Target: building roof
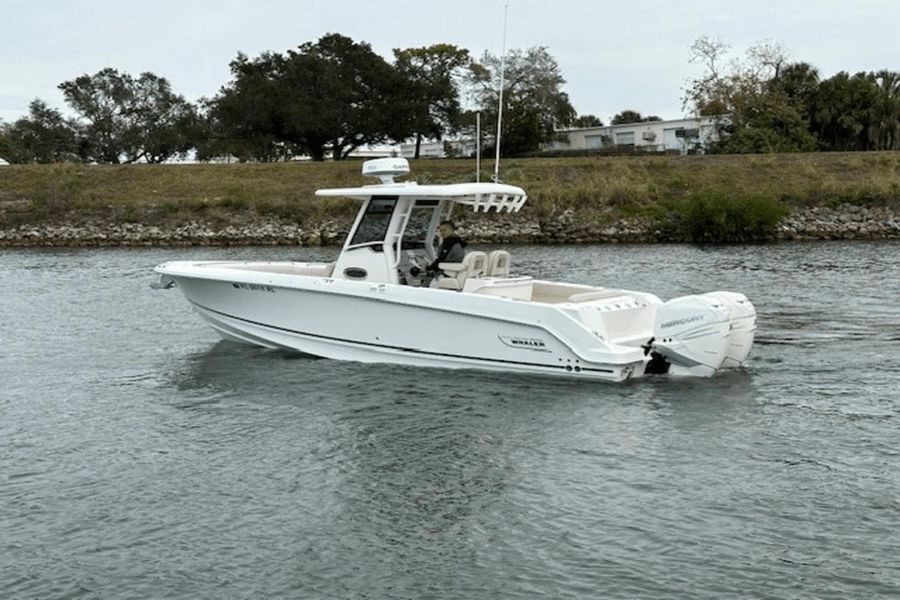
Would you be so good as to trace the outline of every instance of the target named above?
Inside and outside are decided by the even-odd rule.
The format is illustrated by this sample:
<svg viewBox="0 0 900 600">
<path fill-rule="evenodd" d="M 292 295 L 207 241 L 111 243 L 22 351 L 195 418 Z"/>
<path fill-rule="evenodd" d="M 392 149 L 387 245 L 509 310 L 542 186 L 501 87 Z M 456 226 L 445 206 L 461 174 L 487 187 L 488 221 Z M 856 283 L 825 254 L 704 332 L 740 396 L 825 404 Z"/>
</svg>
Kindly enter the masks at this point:
<svg viewBox="0 0 900 600">
<path fill-rule="evenodd" d="M 652 121 L 644 121 L 586 127 L 576 127 L 559 129 L 555 130 L 560 133 L 570 132 L 607 131 L 620 128 L 633 129 L 638 127 L 659 126 L 668 126 L 690 124 L 694 126 L 699 123 L 702 124 L 711 124 L 715 120 L 711 117 L 705 116 L 699 117 L 686 117 L 682 118 Z"/>
</svg>

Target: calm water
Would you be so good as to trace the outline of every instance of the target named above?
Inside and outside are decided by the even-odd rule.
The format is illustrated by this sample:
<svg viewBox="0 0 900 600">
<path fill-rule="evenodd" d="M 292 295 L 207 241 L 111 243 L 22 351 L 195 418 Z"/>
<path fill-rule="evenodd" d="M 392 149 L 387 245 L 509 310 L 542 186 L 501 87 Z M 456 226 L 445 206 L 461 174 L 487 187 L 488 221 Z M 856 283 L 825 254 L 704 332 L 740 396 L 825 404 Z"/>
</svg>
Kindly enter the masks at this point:
<svg viewBox="0 0 900 600">
<path fill-rule="evenodd" d="M 714 289 L 743 290 L 761 313 L 758 343 L 747 369 L 706 380 L 649 379 L 618 385 L 357 364 L 311 359 L 219 342 L 176 290 L 150 291 L 153 265 L 174 258 L 328 258 L 333 251 L 298 249 L 182 249 L 0 252 L 0 598 L 677 598 L 900 598 L 900 243 L 830 243 L 708 249 L 680 246 L 517 248 L 513 253 L 516 269 L 551 278 L 652 290 L 663 297 Z"/>
</svg>

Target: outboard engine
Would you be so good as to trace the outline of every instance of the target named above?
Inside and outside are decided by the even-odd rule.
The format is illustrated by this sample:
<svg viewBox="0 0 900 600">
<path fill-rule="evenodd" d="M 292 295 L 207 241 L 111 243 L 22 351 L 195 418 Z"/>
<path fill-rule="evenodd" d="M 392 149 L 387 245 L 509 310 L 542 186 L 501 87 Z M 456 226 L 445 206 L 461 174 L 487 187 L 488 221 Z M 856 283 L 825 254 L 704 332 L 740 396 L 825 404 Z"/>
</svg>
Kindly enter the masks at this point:
<svg viewBox="0 0 900 600">
<path fill-rule="evenodd" d="M 669 362 L 669 372 L 676 375 L 712 376 L 719 368 L 740 366 L 746 358 L 752 345 L 756 324 L 756 310 L 743 294 L 719 291 L 700 295 L 683 296 L 669 301 L 658 307 L 654 329 L 654 339 L 650 348 Z"/>
<path fill-rule="evenodd" d="M 756 329 L 756 310 L 747 297 L 739 293 L 723 291 L 706 293 L 702 296 L 713 298 L 722 302 L 728 310 L 731 318 L 731 330 L 725 359 L 722 364 L 722 368 L 732 368 L 741 366 L 749 354 L 753 343 Z"/>
</svg>

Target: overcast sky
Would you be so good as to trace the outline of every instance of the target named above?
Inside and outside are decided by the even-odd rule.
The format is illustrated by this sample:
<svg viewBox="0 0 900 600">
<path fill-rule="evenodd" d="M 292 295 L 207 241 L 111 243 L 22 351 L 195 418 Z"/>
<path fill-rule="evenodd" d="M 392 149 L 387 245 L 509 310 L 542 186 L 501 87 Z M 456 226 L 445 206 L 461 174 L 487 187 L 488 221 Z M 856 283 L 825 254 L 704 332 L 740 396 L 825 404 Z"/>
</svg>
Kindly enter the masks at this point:
<svg viewBox="0 0 900 600">
<path fill-rule="evenodd" d="M 175 91 L 191 100 L 213 95 L 229 78 L 228 64 L 239 50 L 253 57 L 263 50 L 284 51 L 333 31 L 371 44 L 374 50 L 390 60 L 392 48 L 417 47 L 442 42 L 456 44 L 479 56 L 484 50 L 500 53 L 504 0 L 238 0 L 67 0 L 0 0 L 0 118 L 8 122 L 26 113 L 28 103 L 36 96 L 62 109 L 58 83 L 109 66 L 137 75 L 147 70 L 169 79 Z M 700 68 L 688 62 L 688 45 L 700 35 L 717 36 L 731 45 L 736 56 L 755 42 L 770 38 L 783 43 L 792 59 L 809 61 L 826 77 L 838 71 L 900 69 L 900 0 L 630 0 L 618 2 L 581 0 L 509 0 L 508 49 L 545 45 L 560 65 L 572 103 L 580 114 L 594 113 L 607 123 L 612 115 L 626 108 L 671 119 L 681 115 L 682 87 Z"/>
</svg>

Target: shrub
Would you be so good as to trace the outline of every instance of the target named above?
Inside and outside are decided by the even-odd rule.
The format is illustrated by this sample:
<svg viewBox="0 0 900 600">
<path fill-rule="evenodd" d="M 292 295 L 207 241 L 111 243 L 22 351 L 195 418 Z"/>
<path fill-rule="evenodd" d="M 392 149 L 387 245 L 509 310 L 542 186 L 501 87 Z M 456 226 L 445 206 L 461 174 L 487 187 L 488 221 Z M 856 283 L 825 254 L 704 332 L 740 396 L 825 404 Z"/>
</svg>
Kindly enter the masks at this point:
<svg viewBox="0 0 900 600">
<path fill-rule="evenodd" d="M 758 242 L 768 240 L 773 237 L 778 222 L 789 214 L 790 210 L 783 202 L 772 198 L 759 196 L 732 196 L 722 192 L 705 192 L 697 192 L 682 200 L 671 202 L 667 217 L 668 222 L 662 224 L 661 228 L 674 237 L 699 244 L 710 243 L 727 243 Z"/>
</svg>

